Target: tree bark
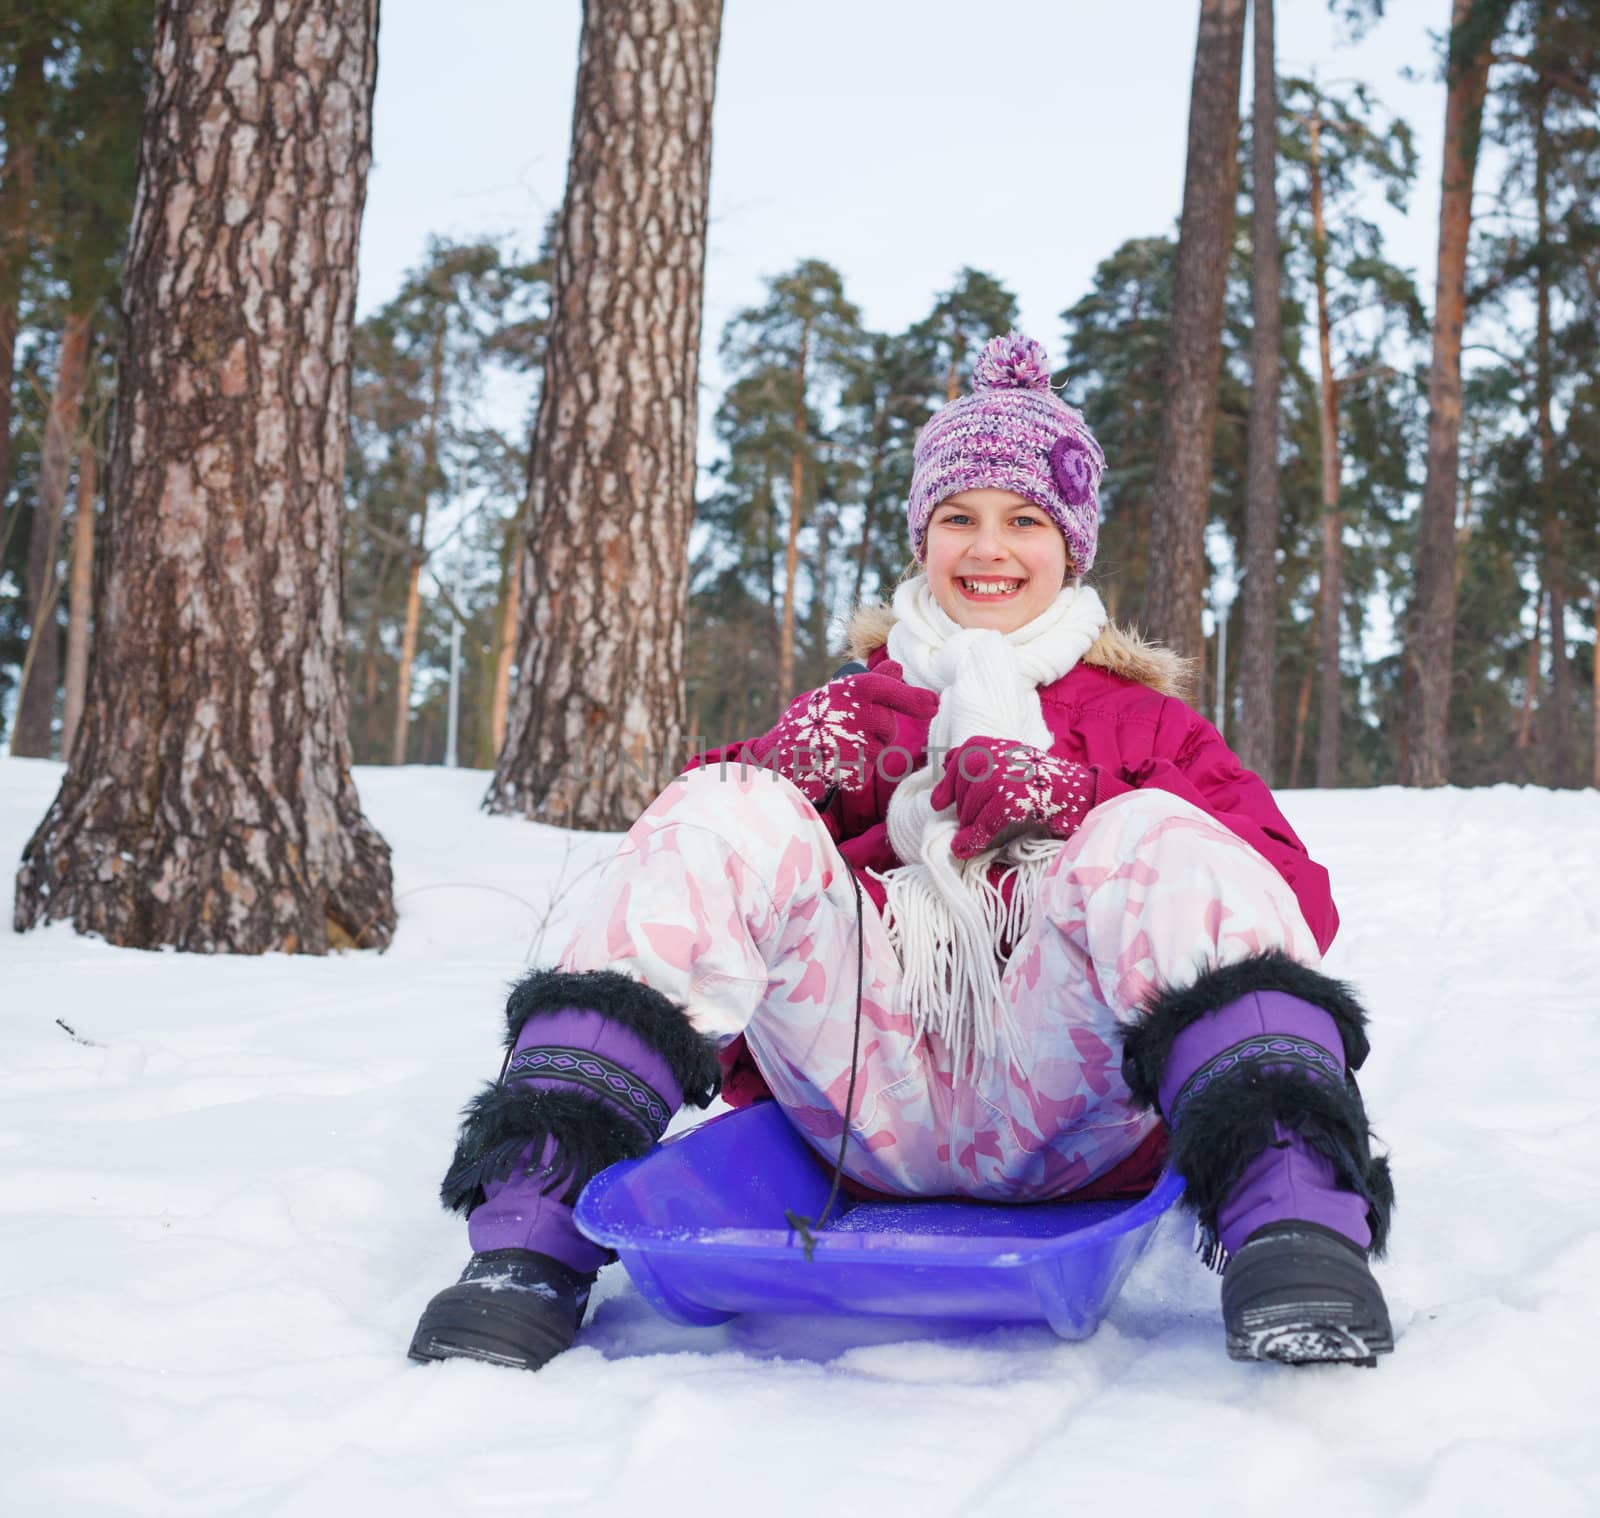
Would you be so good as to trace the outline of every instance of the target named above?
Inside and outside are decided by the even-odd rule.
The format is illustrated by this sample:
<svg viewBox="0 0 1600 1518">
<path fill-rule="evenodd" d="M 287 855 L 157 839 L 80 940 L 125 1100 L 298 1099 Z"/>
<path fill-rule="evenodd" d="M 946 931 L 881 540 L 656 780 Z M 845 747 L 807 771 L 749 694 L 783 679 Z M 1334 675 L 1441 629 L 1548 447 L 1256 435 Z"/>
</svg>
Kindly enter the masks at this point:
<svg viewBox="0 0 1600 1518">
<path fill-rule="evenodd" d="M 1271 783 L 1275 748 L 1275 642 L 1278 594 L 1276 559 L 1279 535 L 1280 300 L 1281 259 L 1276 188 L 1277 152 L 1277 92 L 1275 72 L 1273 0 L 1253 0 L 1254 30 L 1253 89 L 1252 317 L 1252 386 L 1249 419 L 1245 560 L 1242 596 L 1242 646 L 1238 677 L 1240 720 L 1236 748 L 1243 763 Z"/>
<path fill-rule="evenodd" d="M 806 395 L 809 331 L 803 327 L 795 375 L 797 398 L 793 421 L 795 440 L 791 457 L 782 621 L 780 632 L 778 677 L 778 704 L 781 710 L 794 693 L 794 645 L 799 532 L 805 504 L 805 446 L 807 435 Z"/>
<path fill-rule="evenodd" d="M 861 536 L 858 544 L 854 589 L 850 605 L 857 608 L 864 603 L 866 578 L 875 534 L 877 505 L 886 444 L 881 417 L 875 425 L 868 479 L 869 485 L 863 504 Z"/>
<path fill-rule="evenodd" d="M 507 732 L 511 673 L 518 621 L 523 545 L 519 522 L 513 521 L 507 527 L 503 569 L 504 585 L 495 625 L 494 670 L 491 715 L 491 744 L 490 765 L 496 763 L 504 747 Z"/>
<path fill-rule="evenodd" d="M 1518 751 L 1526 751 L 1532 747 L 1534 714 L 1537 706 L 1540 681 L 1541 632 L 1543 619 L 1544 594 L 1542 585 L 1534 600 L 1535 624 L 1529 639 L 1526 658 L 1524 691 L 1513 747 Z M 1531 765 L 1524 759 L 1517 766 L 1520 777 L 1525 783 L 1531 779 Z"/>
<path fill-rule="evenodd" d="M 44 107 L 44 43 L 35 41 L 20 54 L 4 111 L 5 164 L 0 182 L 0 561 L 3 557 L 12 523 L 8 508 L 15 348 L 22 278 L 27 263 L 35 177 L 37 129 Z"/>
<path fill-rule="evenodd" d="M 1202 611 L 1207 574 L 1204 542 L 1212 469 L 1214 427 L 1221 362 L 1221 328 L 1236 184 L 1238 101 L 1246 0 L 1202 0 L 1192 86 L 1185 187 L 1174 281 L 1173 314 L 1160 437 L 1153 489 L 1152 545 L 1145 613 L 1150 632 L 1185 657 L 1199 658 L 1203 646 Z"/>
<path fill-rule="evenodd" d="M 1600 580 L 1596 581 L 1594 599 L 1595 657 L 1592 664 L 1591 716 L 1592 720 L 1591 785 L 1600 790 Z"/>
<path fill-rule="evenodd" d="M 70 584 L 71 588 L 64 697 L 62 756 L 69 759 L 80 723 L 85 699 L 91 630 L 91 613 L 98 485 L 97 455 L 92 437 L 85 437 L 80 444 Z"/>
<path fill-rule="evenodd" d="M 406 762 L 406 750 L 410 713 L 409 709 L 411 678 L 414 663 L 420 617 L 420 579 L 425 559 L 419 548 L 411 557 L 408 565 L 402 639 L 396 674 L 396 705 L 390 739 L 390 764 L 400 766 Z M 426 511 L 424 507 L 424 531 Z"/>
<path fill-rule="evenodd" d="M 1309 713 L 1314 676 L 1313 668 L 1309 663 L 1303 675 L 1295 709 L 1295 722 L 1288 784 L 1290 788 L 1298 788 L 1307 722 Z"/>
<path fill-rule="evenodd" d="M 370 155 L 376 0 L 294 0 L 269 12 L 242 0 L 162 0 L 157 11 L 136 205 L 123 284 L 125 322 L 95 606 L 96 638 L 82 727 L 61 790 L 25 850 L 16 883 L 16 928 L 63 918 L 118 945 L 206 952 L 325 952 L 330 946 L 387 944 L 395 927 L 388 848 L 362 815 L 349 766 L 340 610 L 343 494 L 357 241 Z"/>
<path fill-rule="evenodd" d="M 1575 736 L 1572 719 L 1573 696 L 1565 631 L 1567 570 L 1552 407 L 1553 379 L 1551 293 L 1549 258 L 1549 147 L 1546 117 L 1550 86 L 1542 75 L 1537 90 L 1535 129 L 1535 192 L 1538 250 L 1535 266 L 1536 304 L 1535 386 L 1543 576 L 1550 600 L 1551 693 L 1547 764 L 1548 782 L 1557 787 L 1570 787 L 1576 780 Z"/>
<path fill-rule="evenodd" d="M 426 538 L 430 500 L 438 478 L 438 436 L 444 400 L 443 379 L 445 316 L 440 313 L 430 356 L 430 404 L 423 444 L 422 494 L 413 553 L 409 564 L 402 641 L 397 674 L 397 699 L 391 745 L 391 763 L 397 767 L 405 764 L 410 715 L 410 697 L 420 618 L 420 578 L 428 557 Z"/>
<path fill-rule="evenodd" d="M 521 556 L 518 680 L 504 749 L 484 803 L 490 811 L 538 817 L 589 830 L 628 826 L 682 761 L 689 530 L 694 509 L 698 371 L 713 97 L 722 0 L 586 0 L 582 32 L 568 183 L 557 238 L 545 372 L 533 436 L 526 553 Z"/>
<path fill-rule="evenodd" d="M 21 681 L 10 752 L 17 756 L 47 758 L 52 752 L 53 721 L 60 671 L 60 634 L 56 619 L 60 588 L 58 566 L 60 531 L 77 432 L 91 336 L 92 308 L 69 312 L 62 337 L 58 365 L 45 430 L 30 535 L 27 583 L 29 641 Z"/>
<path fill-rule="evenodd" d="M 1475 0 L 1453 0 L 1445 121 L 1436 289 L 1429 382 L 1429 409 L 1425 480 L 1420 512 L 1415 598 L 1403 658 L 1412 675 L 1415 697 L 1407 705 L 1407 758 L 1404 783 L 1436 787 L 1449 781 L 1448 727 L 1456 603 L 1456 517 L 1462 401 L 1461 353 L 1465 310 L 1466 262 L 1471 221 L 1471 196 L 1476 167 L 1492 40 L 1488 27 L 1472 25 Z"/>
<path fill-rule="evenodd" d="M 1314 114 L 1309 123 L 1309 172 L 1313 238 L 1313 271 L 1316 305 L 1320 384 L 1319 427 L 1322 522 L 1322 553 L 1319 587 L 1320 634 L 1318 655 L 1319 689 L 1317 787 L 1331 790 L 1338 785 L 1341 678 L 1340 651 L 1342 624 L 1342 514 L 1340 508 L 1341 470 L 1338 421 L 1339 386 L 1333 371 L 1328 291 L 1327 240 L 1321 168 L 1321 118 Z"/>
</svg>

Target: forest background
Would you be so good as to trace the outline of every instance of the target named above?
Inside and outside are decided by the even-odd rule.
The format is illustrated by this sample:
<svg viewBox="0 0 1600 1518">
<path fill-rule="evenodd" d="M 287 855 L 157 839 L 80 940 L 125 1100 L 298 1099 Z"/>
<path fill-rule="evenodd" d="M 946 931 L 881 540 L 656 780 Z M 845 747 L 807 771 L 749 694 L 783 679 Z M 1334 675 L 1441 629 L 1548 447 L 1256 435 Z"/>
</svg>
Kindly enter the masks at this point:
<svg viewBox="0 0 1600 1518">
<path fill-rule="evenodd" d="M 1114 617 L 1140 625 L 1151 567 L 1156 459 L 1172 307 L 1195 8 L 1170 3 L 1167 28 L 1139 9 L 1018 4 L 976 32 L 962 6 L 814 8 L 801 38 L 760 7 L 729 7 L 718 73 L 687 647 L 688 732 L 710 743 L 765 728 L 790 694 L 828 676 L 850 606 L 889 591 L 906 565 L 902 508 L 915 429 L 961 387 L 982 340 L 1018 322 L 1047 343 L 1066 397 L 1084 409 L 1109 454 L 1098 585 Z M 551 223 L 562 197 L 580 6 L 467 5 L 441 38 L 435 7 L 390 2 L 384 10 L 346 468 L 344 623 L 351 743 L 356 761 L 496 765 L 515 676 L 515 550 L 549 317 Z M 1280 6 L 1281 464 L 1272 783 L 1389 784 L 1403 777 L 1407 692 L 1403 654 L 1424 475 L 1446 3 Z M 1598 784 L 1595 643 L 1600 607 L 1597 180 L 1594 59 L 1580 47 L 1585 7 L 1513 6 L 1490 71 L 1470 243 L 1449 762 L 1452 783 Z M 0 30 L 8 133 L 2 301 L 14 316 L 0 600 L 0 729 L 15 753 L 65 756 L 80 707 L 89 636 L 88 568 L 73 549 L 99 513 L 115 383 L 116 308 L 148 61 L 149 5 L 73 0 L 42 50 Z M 1251 366 L 1251 137 L 1244 104 L 1208 521 L 1205 665 L 1196 704 L 1232 736 L 1237 724 Z M 14 195 L 18 115 L 40 124 L 28 199 Z M 1566 71 L 1559 83 L 1516 62 L 1542 49 Z M 450 719 L 451 662 L 460 670 L 458 725 Z M 959 37 L 961 78 L 940 73 Z M 1330 584 L 1338 626 L 1325 636 Z"/>
</svg>

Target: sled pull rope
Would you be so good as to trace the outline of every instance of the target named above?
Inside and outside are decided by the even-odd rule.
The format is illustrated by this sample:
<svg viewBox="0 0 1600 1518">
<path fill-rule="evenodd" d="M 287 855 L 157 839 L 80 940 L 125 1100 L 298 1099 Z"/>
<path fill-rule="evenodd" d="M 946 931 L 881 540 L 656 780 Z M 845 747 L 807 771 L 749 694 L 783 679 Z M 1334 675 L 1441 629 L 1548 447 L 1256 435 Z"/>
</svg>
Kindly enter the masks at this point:
<svg viewBox="0 0 1600 1518">
<path fill-rule="evenodd" d="M 850 1123 L 854 1108 L 862 1017 L 864 970 L 864 938 L 862 888 L 856 874 L 846 866 L 855 895 L 857 952 L 856 983 L 850 1076 L 847 1088 L 839 1151 L 834 1167 L 831 1186 L 820 1215 L 814 1220 L 791 1209 L 786 1210 L 785 1217 L 793 1233 L 799 1235 L 808 1264 L 812 1261 L 816 1244 L 816 1233 L 822 1230 L 835 1204 L 840 1188 L 849 1139 Z"/>
</svg>

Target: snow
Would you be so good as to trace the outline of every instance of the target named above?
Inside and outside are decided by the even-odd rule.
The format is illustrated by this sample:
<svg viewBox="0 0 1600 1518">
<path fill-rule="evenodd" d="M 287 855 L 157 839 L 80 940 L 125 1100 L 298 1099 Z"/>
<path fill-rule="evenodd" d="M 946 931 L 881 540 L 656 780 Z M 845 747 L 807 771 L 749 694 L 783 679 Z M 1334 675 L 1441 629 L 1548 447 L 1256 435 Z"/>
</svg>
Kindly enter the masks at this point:
<svg viewBox="0 0 1600 1518">
<path fill-rule="evenodd" d="M 1374 1052 L 1362 1079 L 1371 1112 L 1394 1157 L 1400 1199 L 1391 1259 L 1380 1267 L 1399 1341 L 1376 1371 L 1232 1364 L 1222 1349 L 1215 1282 L 1188 1254 L 1188 1227 L 1171 1216 L 1097 1337 L 1074 1346 L 1039 1328 L 965 1329 L 869 1320 L 737 1319 L 722 1329 L 684 1329 L 653 1316 L 616 1266 L 604 1272 L 578 1346 L 536 1376 L 477 1364 L 414 1365 L 403 1354 L 420 1308 L 465 1262 L 464 1229 L 433 1200 L 461 1102 L 496 1067 L 500 995 L 526 958 L 552 957 L 611 841 L 478 814 L 484 774 L 409 767 L 358 772 L 364 806 L 393 846 L 402 927 L 385 956 L 231 959 L 118 950 L 61 927 L 0 940 L 0 1511 L 19 1518 L 50 1514 L 858 1513 L 935 1515 L 1164 1510 L 1245 1514 L 1590 1514 L 1600 1509 L 1593 1401 L 1600 1355 L 1600 1170 L 1594 1159 L 1600 1061 L 1600 795 L 1515 789 L 1287 793 L 1289 816 L 1333 873 L 1346 923 L 1328 968 L 1357 982 L 1374 1014 Z M 0 758 L 0 858 L 10 867 L 60 781 L 58 764 Z"/>
</svg>

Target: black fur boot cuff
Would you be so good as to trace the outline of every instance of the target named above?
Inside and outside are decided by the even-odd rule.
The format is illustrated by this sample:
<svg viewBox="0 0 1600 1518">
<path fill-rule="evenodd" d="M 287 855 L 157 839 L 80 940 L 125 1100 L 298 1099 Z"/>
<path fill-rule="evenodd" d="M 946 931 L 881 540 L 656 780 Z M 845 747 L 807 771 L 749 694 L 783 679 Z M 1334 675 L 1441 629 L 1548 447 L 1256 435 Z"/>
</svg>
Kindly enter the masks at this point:
<svg viewBox="0 0 1600 1518">
<path fill-rule="evenodd" d="M 576 1092 L 486 1084 L 464 1110 L 455 1153 L 439 1190 L 444 1208 L 465 1215 L 484 1202 L 487 1182 L 508 1179 L 520 1164 L 530 1164 L 529 1175 L 538 1174 L 543 1195 L 559 1193 L 569 1206 L 589 1180 L 614 1163 L 641 1156 L 653 1146 L 649 1134 L 615 1108 Z"/>
<path fill-rule="evenodd" d="M 1146 997 L 1144 1015 L 1123 1033 L 1122 1074 L 1136 1104 L 1152 1110 L 1157 1109 L 1159 1085 L 1174 1043 L 1180 1033 L 1210 1013 L 1255 991 L 1271 990 L 1289 994 L 1327 1011 L 1338 1027 L 1348 1070 L 1358 1070 L 1367 1058 L 1366 1014 L 1350 987 L 1275 950 L 1205 971 L 1188 986 L 1163 988 Z"/>
<path fill-rule="evenodd" d="M 537 1015 L 575 1009 L 595 1011 L 624 1028 L 662 1057 L 677 1081 L 687 1103 L 704 1109 L 720 1090 L 721 1076 L 714 1043 L 694 1029 L 684 1008 L 630 976 L 614 971 L 566 972 L 544 969 L 528 974 L 510 990 L 506 1008 L 506 1049 L 514 1047 L 526 1022 Z"/>
</svg>

